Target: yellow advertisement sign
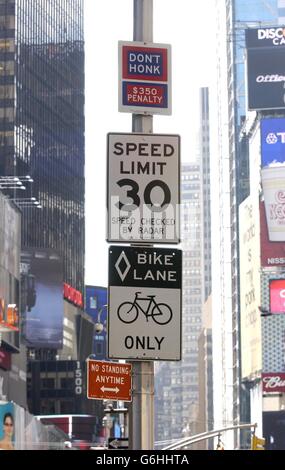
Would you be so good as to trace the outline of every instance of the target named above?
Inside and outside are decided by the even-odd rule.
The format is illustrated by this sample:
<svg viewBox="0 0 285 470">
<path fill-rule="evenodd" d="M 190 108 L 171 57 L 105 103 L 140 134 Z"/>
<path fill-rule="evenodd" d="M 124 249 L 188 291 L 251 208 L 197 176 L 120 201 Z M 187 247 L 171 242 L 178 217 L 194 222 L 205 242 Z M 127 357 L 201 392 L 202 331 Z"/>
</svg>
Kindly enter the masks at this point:
<svg viewBox="0 0 285 470">
<path fill-rule="evenodd" d="M 240 256 L 240 304 L 241 326 L 241 358 L 242 378 L 253 378 L 261 371 L 262 365 L 261 326 L 261 321 L 259 308 L 260 304 L 260 233 L 259 210 L 259 198 L 257 193 L 255 196 L 251 195 L 240 205 L 239 210 L 240 229 L 239 230 Z"/>
</svg>

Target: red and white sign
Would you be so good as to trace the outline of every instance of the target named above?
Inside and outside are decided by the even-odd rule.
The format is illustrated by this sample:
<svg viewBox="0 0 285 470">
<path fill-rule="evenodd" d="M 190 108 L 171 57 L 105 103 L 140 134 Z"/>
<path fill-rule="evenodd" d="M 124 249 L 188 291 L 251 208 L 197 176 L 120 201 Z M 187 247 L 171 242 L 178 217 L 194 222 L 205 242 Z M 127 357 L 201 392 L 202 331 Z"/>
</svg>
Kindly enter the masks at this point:
<svg viewBox="0 0 285 470">
<path fill-rule="evenodd" d="M 270 291 L 270 312 L 274 314 L 277 313 L 285 313 L 285 279 L 275 279 L 269 281 Z"/>
<path fill-rule="evenodd" d="M 131 393 L 132 383 L 132 365 L 123 363 L 88 360 L 87 363 L 87 398 L 92 399 L 97 399 L 102 400 L 106 399 L 111 400 L 132 401 Z"/>
<path fill-rule="evenodd" d="M 81 308 L 83 308 L 83 297 L 80 291 L 77 290 L 68 284 L 66 283 L 64 283 L 64 288 L 63 295 L 64 293 L 64 298 L 73 304 Z"/>
<path fill-rule="evenodd" d="M 285 393 L 285 373 L 264 373 L 262 375 L 263 389 L 263 393 Z"/>
<path fill-rule="evenodd" d="M 164 44 L 157 44 L 141 42 L 127 42 L 119 41 L 119 111 L 140 114 L 160 114 L 171 115 L 171 46 Z"/>
</svg>

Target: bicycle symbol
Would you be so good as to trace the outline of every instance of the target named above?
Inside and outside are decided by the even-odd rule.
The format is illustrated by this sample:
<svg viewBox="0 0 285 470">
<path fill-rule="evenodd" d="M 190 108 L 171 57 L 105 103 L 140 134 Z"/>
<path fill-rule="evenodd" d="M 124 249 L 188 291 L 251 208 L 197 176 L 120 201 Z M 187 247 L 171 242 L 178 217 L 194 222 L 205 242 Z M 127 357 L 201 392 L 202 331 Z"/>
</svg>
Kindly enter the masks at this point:
<svg viewBox="0 0 285 470">
<path fill-rule="evenodd" d="M 158 303 L 153 299 L 157 296 L 153 295 L 149 295 L 145 298 L 143 297 L 139 297 L 140 292 L 135 292 L 135 298 L 133 302 L 123 302 L 118 308 L 117 313 L 119 318 L 122 322 L 126 324 L 130 324 L 136 321 L 138 317 L 140 310 L 145 316 L 147 322 L 150 316 L 154 321 L 156 323 L 160 325 L 164 325 L 168 324 L 171 320 L 173 314 L 171 308 L 166 304 L 162 303 Z M 137 302 L 141 300 L 144 301 L 149 301 L 146 310 Z"/>
</svg>

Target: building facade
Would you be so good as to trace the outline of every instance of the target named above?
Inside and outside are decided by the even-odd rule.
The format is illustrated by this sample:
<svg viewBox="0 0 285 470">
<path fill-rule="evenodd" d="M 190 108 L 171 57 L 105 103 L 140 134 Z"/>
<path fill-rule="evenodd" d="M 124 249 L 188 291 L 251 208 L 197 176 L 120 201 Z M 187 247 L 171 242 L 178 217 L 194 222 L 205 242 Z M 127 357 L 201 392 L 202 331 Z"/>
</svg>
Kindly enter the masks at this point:
<svg viewBox="0 0 285 470">
<path fill-rule="evenodd" d="M 47 402 L 46 386 L 39 374 L 53 361 L 58 361 L 50 370 L 56 378 L 57 371 L 73 369 L 74 381 L 80 381 L 78 364 L 91 354 L 94 325 L 90 318 L 81 311 L 83 307 L 63 300 L 63 282 L 82 296 L 84 291 L 85 225 L 85 190 L 84 173 L 85 151 L 84 90 L 84 57 L 83 0 L 66 1 L 62 0 L 35 1 L 29 0 L 0 0 L 0 177 L 16 177 L 24 181 L 25 191 L 18 189 L 16 184 L 12 189 L 4 188 L 5 192 L 21 210 L 22 216 L 21 230 L 22 268 L 26 266 L 28 270 L 21 273 L 23 283 L 22 287 L 25 328 L 21 324 L 21 334 L 28 347 L 28 403 L 32 412 L 54 412 L 51 402 Z M 56 410 L 80 411 L 80 406 L 87 406 L 81 401 L 70 399 L 67 374 L 61 385 L 60 378 L 55 386 L 57 392 L 52 397 Z M 80 398 L 75 386 L 74 394 Z M 22 394 L 26 400 L 26 388 Z M 94 412 L 99 408 L 91 405 Z M 42 295 L 50 296 L 44 301 Z M 36 397 L 31 396 L 37 390 Z"/>
<path fill-rule="evenodd" d="M 23 212 L 22 225 L 22 247 L 48 248 L 58 250 L 64 262 L 64 281 L 83 292 L 84 286 L 84 75 L 83 1 L 50 0 L 46 2 L 37 2 L 29 0 L 0 0 L 0 45 L 0 146 L 1 150 L 0 175 L 30 176 L 35 182 L 28 183 L 25 193 L 26 204 L 20 203 Z M 23 199 L 23 191 L 14 189 L 13 199 Z M 31 207 L 31 197 L 39 201 L 42 209 Z"/>
<path fill-rule="evenodd" d="M 249 194 L 249 176 L 248 143 L 245 139 L 239 142 L 239 133 L 246 114 L 244 60 L 245 38 L 245 28 L 256 25 L 274 25 L 278 21 L 281 5 L 277 0 L 247 2 L 243 0 L 216 1 L 217 23 L 217 48 L 216 87 L 213 91 L 213 97 L 210 122 L 213 123 L 211 153 L 217 164 L 212 170 L 212 180 L 217 182 L 212 187 L 212 239 L 217 248 L 213 262 L 213 308 L 213 356 L 222 358 L 219 365 L 214 368 L 214 414 L 215 428 L 223 426 L 237 425 L 249 418 L 248 391 L 244 389 L 241 378 L 239 274 L 239 250 L 238 235 L 239 231 L 238 206 Z M 226 448 L 235 448 L 240 446 L 240 433 L 237 431 L 226 435 Z"/>
<path fill-rule="evenodd" d="M 26 348 L 22 343 L 19 331 L 19 321 L 20 275 L 20 237 L 21 215 L 16 206 L 6 197 L 0 191 L 0 218 L 1 222 L 0 233 L 0 401 L 12 401 L 22 407 L 26 407 Z M 9 331 L 2 327 L 8 323 L 13 328 Z M 11 316 L 15 311 L 15 319 Z"/>
<path fill-rule="evenodd" d="M 199 340 L 202 330 L 202 317 L 203 305 L 210 295 L 211 291 L 211 213 L 210 190 L 210 143 L 209 120 L 209 88 L 200 88 L 199 93 L 199 126 L 197 144 L 197 156 L 196 161 L 192 163 L 182 164 L 181 173 L 181 225 L 183 256 L 183 303 L 182 316 L 183 326 L 182 349 L 182 361 L 178 363 L 162 363 L 157 366 L 156 377 L 156 439 L 162 442 L 198 433 L 202 429 L 212 429 L 213 424 L 212 411 L 212 383 L 211 364 L 207 358 L 211 356 L 210 323 L 208 318 L 207 355 L 203 350 L 199 351 Z M 199 377 L 204 374 L 206 382 L 203 391 L 207 394 L 207 402 L 199 400 Z"/>
</svg>

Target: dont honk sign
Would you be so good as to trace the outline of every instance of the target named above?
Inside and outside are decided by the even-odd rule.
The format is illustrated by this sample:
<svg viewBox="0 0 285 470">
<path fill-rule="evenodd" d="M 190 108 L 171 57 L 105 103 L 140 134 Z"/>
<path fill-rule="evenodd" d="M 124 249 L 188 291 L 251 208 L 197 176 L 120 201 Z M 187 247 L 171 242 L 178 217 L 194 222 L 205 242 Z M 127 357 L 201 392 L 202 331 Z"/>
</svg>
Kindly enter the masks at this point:
<svg viewBox="0 0 285 470">
<path fill-rule="evenodd" d="M 171 45 L 157 44 L 141 42 L 125 42 L 119 41 L 119 111 L 140 114 L 162 114 L 171 115 Z"/>
</svg>

